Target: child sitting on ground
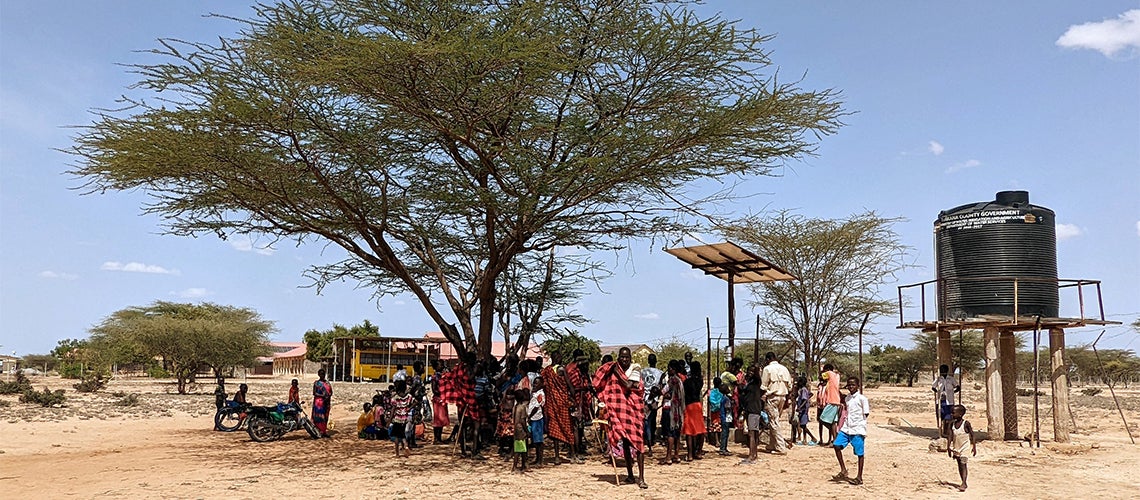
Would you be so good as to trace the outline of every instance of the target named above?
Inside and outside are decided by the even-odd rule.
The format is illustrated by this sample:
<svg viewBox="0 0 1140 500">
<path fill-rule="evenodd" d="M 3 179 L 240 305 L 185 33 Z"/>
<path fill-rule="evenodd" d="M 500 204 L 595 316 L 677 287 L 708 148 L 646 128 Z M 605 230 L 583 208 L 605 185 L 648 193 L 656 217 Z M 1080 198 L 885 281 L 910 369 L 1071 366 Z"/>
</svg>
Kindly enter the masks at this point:
<svg viewBox="0 0 1140 500">
<path fill-rule="evenodd" d="M 950 432 L 949 439 L 948 456 L 956 460 L 962 482 L 958 489 L 963 492 L 967 490 L 967 446 L 971 447 L 971 456 L 976 456 L 977 452 L 976 444 L 971 423 L 963 418 L 967 410 L 964 405 L 958 404 L 952 407 L 952 420 L 948 427 Z"/>
<path fill-rule="evenodd" d="M 512 467 L 512 471 L 517 470 L 522 473 L 527 471 L 527 447 L 526 440 L 530 431 L 528 414 L 527 410 L 531 398 L 530 389 L 518 389 L 515 393 L 515 406 L 513 410 L 514 438 L 514 459 Z"/>
<path fill-rule="evenodd" d="M 363 403 L 363 412 L 358 418 L 357 424 L 358 432 L 358 438 L 362 439 L 373 440 L 377 438 L 377 430 L 375 424 L 375 417 L 373 412 L 372 403 Z"/>
</svg>

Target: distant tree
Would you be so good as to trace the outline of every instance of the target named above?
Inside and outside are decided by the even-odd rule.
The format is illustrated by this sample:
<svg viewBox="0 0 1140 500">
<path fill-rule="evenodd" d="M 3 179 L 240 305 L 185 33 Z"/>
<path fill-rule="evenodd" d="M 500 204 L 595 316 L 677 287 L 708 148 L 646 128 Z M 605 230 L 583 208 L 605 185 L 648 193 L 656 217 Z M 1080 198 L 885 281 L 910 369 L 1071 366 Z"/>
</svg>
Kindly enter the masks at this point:
<svg viewBox="0 0 1140 500">
<path fill-rule="evenodd" d="M 178 393 L 184 394 L 196 371 L 203 366 L 212 368 L 215 373 L 237 366 L 251 366 L 257 356 L 269 355 L 268 335 L 275 330 L 272 323 L 264 320 L 253 310 L 207 303 L 188 304 L 157 301 L 149 306 L 128 308 L 116 312 L 91 329 L 91 343 L 97 349 L 102 349 L 111 360 L 123 355 L 127 360 L 142 357 L 160 357 L 177 381 Z"/>
<path fill-rule="evenodd" d="M 547 331 L 543 334 L 544 340 L 540 345 L 543 351 L 549 355 L 556 353 L 561 354 L 564 364 L 572 361 L 572 354 L 575 349 L 582 349 L 591 364 L 601 359 L 600 345 L 598 341 L 585 337 L 575 330 L 569 329 Z"/>
<path fill-rule="evenodd" d="M 731 197 L 734 177 L 770 175 L 774 166 L 813 153 L 817 139 L 838 130 L 843 113 L 835 90 L 807 91 L 777 78 L 766 44 L 773 38 L 717 16 L 701 17 L 684 1 L 567 0 L 551 2 L 360 0 L 300 0 L 258 5 L 256 17 L 243 22 L 240 36 L 211 44 L 161 40 L 160 62 L 131 67 L 140 79 L 121 111 L 99 111 L 96 123 L 81 132 L 72 151 L 81 163 L 71 172 L 86 179 L 89 192 L 140 191 L 152 197 L 143 211 L 161 216 L 173 235 L 266 235 L 270 238 L 324 242 L 344 249 L 346 260 L 309 269 L 318 287 L 336 280 L 354 280 L 382 295 L 411 293 L 460 354 L 472 345 L 482 358 L 490 355 L 502 274 L 521 256 L 561 247 L 590 251 L 622 248 L 626 240 L 701 228 L 708 206 Z M 705 181 L 721 182 L 725 190 L 707 194 Z"/>
<path fill-rule="evenodd" d="M 883 346 L 875 345 L 870 348 L 868 354 L 869 359 L 868 368 L 881 380 L 884 376 L 889 379 L 896 378 L 905 380 L 908 387 L 912 386 L 921 373 L 929 369 L 934 358 L 930 353 L 920 348 L 907 349 L 889 344 Z"/>
<path fill-rule="evenodd" d="M 62 378 L 80 378 L 82 374 L 84 364 L 91 361 L 89 358 L 91 354 L 87 350 L 90 341 L 70 338 L 58 340 L 56 347 L 51 350 L 50 355 L 55 359 L 58 364 L 58 371 Z"/>
<path fill-rule="evenodd" d="M 749 286 L 754 298 L 750 305 L 762 309 L 762 329 L 765 335 L 793 342 L 804 355 L 806 365 L 814 367 L 820 358 L 849 346 L 865 316 L 870 318 L 894 312 L 895 302 L 878 298 L 878 289 L 904 267 L 907 250 L 892 227 L 899 219 L 880 217 L 871 211 L 836 220 L 808 218 L 785 210 L 766 218 L 750 216 L 721 227 L 724 235 L 759 253 L 798 278 L 793 281 L 753 284 Z"/>
<path fill-rule="evenodd" d="M 57 369 L 59 362 L 57 358 L 50 354 L 29 354 L 21 357 L 20 364 L 22 366 L 38 369 L 45 373 L 52 371 Z"/>
<path fill-rule="evenodd" d="M 314 329 L 309 330 L 302 336 L 307 348 L 306 357 L 309 361 L 320 362 L 320 358 L 331 356 L 334 338 L 361 337 L 380 337 L 379 328 L 366 319 L 362 323 L 348 328 L 335 323 L 331 329 L 322 331 Z"/>
<path fill-rule="evenodd" d="M 689 343 L 677 337 L 674 337 L 668 340 L 661 341 L 651 346 L 656 353 L 659 361 L 659 367 L 664 368 L 665 364 L 670 360 L 684 360 L 684 353 L 691 352 L 694 360 L 699 361 L 703 364 L 705 363 L 704 351 Z"/>
</svg>

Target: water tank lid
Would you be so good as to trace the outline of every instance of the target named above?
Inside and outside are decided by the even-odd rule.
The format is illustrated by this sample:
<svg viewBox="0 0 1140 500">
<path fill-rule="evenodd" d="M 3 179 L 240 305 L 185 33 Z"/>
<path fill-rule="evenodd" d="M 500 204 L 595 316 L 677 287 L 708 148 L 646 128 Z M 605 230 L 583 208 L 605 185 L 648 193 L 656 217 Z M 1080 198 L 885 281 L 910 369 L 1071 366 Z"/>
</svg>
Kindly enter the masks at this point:
<svg viewBox="0 0 1140 500">
<path fill-rule="evenodd" d="M 1014 191 L 1003 191 L 996 193 L 995 199 L 995 203 L 1006 206 L 1029 206 L 1029 195 L 1028 191 L 1016 190 Z"/>
</svg>

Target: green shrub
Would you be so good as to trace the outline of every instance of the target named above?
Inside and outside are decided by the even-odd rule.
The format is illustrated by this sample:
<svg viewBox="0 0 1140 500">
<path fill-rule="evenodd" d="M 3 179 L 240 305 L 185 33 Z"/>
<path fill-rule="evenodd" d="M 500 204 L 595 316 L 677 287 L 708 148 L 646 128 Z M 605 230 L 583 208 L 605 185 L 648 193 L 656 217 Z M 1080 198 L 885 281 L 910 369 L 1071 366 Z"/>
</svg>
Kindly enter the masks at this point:
<svg viewBox="0 0 1140 500">
<path fill-rule="evenodd" d="M 159 379 L 166 379 L 171 378 L 171 374 L 166 370 L 158 366 L 148 368 L 147 373 L 149 377 Z"/>
<path fill-rule="evenodd" d="M 46 386 L 42 392 L 38 392 L 33 389 L 29 389 L 22 394 L 20 398 L 20 402 L 27 403 L 38 404 L 44 407 L 50 407 L 56 405 L 61 405 L 65 403 L 66 399 L 63 390 L 50 391 Z"/>
<path fill-rule="evenodd" d="M 56 368 L 61 378 L 70 379 L 81 379 L 82 377 L 83 366 L 81 363 L 73 362 L 63 362 Z"/>
<path fill-rule="evenodd" d="M 0 394 L 21 394 L 33 388 L 28 378 L 21 372 L 17 372 L 16 375 L 15 381 L 9 382 L 0 382 Z"/>
<path fill-rule="evenodd" d="M 130 407 L 137 406 L 139 402 L 138 394 L 131 393 L 126 395 L 120 400 L 114 403 L 119 406 L 125 406 Z"/>
<path fill-rule="evenodd" d="M 106 386 L 107 380 L 102 373 L 96 373 L 85 377 L 79 382 L 72 386 L 79 392 L 86 393 L 96 392 L 102 389 Z"/>
<path fill-rule="evenodd" d="M 1081 390 L 1081 393 L 1087 396 L 1095 396 L 1101 393 L 1103 389 L 1096 387 L 1089 387 Z"/>
</svg>

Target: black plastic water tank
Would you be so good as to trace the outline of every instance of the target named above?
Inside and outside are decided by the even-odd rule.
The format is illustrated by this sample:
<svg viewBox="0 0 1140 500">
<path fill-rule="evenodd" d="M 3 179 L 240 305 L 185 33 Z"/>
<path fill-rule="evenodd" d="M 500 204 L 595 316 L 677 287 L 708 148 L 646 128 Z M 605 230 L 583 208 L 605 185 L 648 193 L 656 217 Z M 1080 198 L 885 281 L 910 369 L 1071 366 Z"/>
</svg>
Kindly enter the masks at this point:
<svg viewBox="0 0 1140 500">
<path fill-rule="evenodd" d="M 935 223 L 937 267 L 944 305 L 939 312 L 939 320 L 965 319 L 985 315 L 1013 316 L 1015 303 L 1014 280 L 1017 284 L 1016 314 L 1022 316 L 1057 317 L 1059 308 L 1056 255 L 1055 214 L 1051 209 L 1030 204 L 1028 191 L 1005 191 L 997 193 L 994 201 L 963 205 L 940 213 Z"/>
</svg>

